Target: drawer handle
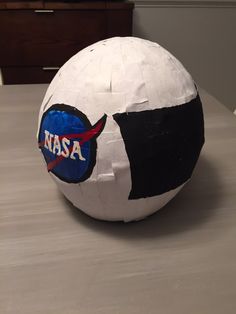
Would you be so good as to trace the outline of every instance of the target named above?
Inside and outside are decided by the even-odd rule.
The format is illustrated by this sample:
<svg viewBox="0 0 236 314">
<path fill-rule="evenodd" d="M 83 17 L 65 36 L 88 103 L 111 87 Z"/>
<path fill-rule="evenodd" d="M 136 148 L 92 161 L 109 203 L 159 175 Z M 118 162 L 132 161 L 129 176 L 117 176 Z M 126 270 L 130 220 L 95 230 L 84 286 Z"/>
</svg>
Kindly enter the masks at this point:
<svg viewBox="0 0 236 314">
<path fill-rule="evenodd" d="M 54 13 L 54 10 L 41 10 L 37 9 L 39 10 L 34 10 L 35 13 L 41 13 L 39 14 L 48 13 Z"/>
<path fill-rule="evenodd" d="M 60 69 L 60 67 L 43 67 L 43 69 L 42 67 L 43 71 L 56 71 Z"/>
</svg>

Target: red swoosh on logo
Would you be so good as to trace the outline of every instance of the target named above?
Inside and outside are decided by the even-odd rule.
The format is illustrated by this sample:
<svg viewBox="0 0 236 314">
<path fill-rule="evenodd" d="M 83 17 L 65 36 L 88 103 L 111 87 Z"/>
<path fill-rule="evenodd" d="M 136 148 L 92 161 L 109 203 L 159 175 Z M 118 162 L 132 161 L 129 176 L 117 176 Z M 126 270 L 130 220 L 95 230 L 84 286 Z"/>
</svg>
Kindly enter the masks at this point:
<svg viewBox="0 0 236 314">
<path fill-rule="evenodd" d="M 65 137 L 68 139 L 72 139 L 79 138 L 82 140 L 79 143 L 81 147 L 85 142 L 86 142 L 90 140 L 99 136 L 99 135 L 102 131 L 105 125 L 106 120 L 107 116 L 105 114 L 91 129 L 82 133 L 74 134 L 59 135 L 59 140 L 63 140 L 61 139 Z M 64 156 L 60 155 L 55 159 L 47 164 L 47 168 L 49 172 L 65 158 Z M 43 141 L 39 143 L 39 148 L 41 148 L 44 146 L 45 142 L 46 141 Z M 69 149 L 70 154 L 73 148 L 72 145 Z"/>
</svg>

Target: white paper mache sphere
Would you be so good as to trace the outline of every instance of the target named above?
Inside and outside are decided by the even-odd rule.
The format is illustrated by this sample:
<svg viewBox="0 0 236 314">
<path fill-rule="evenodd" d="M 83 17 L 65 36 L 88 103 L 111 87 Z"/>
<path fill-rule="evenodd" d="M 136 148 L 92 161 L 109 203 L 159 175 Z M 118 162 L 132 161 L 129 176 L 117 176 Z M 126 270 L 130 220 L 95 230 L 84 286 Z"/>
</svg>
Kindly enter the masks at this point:
<svg viewBox="0 0 236 314">
<path fill-rule="evenodd" d="M 43 154 L 49 173 L 62 193 L 78 208 L 94 218 L 113 221 L 129 221 L 142 219 L 160 209 L 178 193 L 191 176 L 204 142 L 204 132 L 202 106 L 194 81 L 179 61 L 163 48 L 154 42 L 132 37 L 117 37 L 98 42 L 82 50 L 65 63 L 54 78 L 47 91 L 41 107 L 39 116 L 38 139 L 40 149 Z"/>
</svg>

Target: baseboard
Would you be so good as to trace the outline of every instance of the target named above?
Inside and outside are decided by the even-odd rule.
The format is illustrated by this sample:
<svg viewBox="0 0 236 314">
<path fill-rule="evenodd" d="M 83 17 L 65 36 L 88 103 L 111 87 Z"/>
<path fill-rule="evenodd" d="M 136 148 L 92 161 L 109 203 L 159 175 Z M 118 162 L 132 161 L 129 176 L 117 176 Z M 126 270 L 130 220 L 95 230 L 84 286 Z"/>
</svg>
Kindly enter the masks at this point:
<svg viewBox="0 0 236 314">
<path fill-rule="evenodd" d="M 135 0 L 135 7 L 139 8 L 144 7 L 142 8 L 157 7 L 181 7 L 202 8 L 236 8 L 236 0 L 232 1 L 220 1 L 210 0 L 206 1 L 202 0 L 181 0 L 183 1 L 177 0 L 145 0 Z"/>
</svg>

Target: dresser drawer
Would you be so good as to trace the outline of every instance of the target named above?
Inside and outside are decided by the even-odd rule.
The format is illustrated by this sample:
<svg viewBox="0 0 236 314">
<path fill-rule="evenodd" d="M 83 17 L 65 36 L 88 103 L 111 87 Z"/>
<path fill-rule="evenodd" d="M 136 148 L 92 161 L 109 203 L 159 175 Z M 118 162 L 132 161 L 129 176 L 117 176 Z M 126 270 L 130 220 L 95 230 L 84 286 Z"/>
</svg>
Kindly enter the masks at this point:
<svg viewBox="0 0 236 314">
<path fill-rule="evenodd" d="M 57 72 L 58 71 L 58 67 L 3 67 L 1 68 L 3 79 L 3 83 L 6 84 L 26 84 L 45 83 L 50 83 L 53 78 Z"/>
<path fill-rule="evenodd" d="M 134 5 L 130 2 L 120 1 L 49 1 L 40 0 L 30 1 L 10 1 L 0 0 L 0 69 L 2 69 L 3 80 L 4 84 L 37 83 L 46 83 L 50 82 L 56 72 L 55 67 L 60 67 L 71 57 L 83 48 L 100 40 L 114 36 L 132 36 L 132 14 Z"/>
<path fill-rule="evenodd" d="M 101 10 L 0 10 L 0 66 L 42 66 L 50 64 L 52 66 L 62 65 L 65 61 L 80 50 L 88 45 L 106 37 L 106 18 L 105 11 Z"/>
</svg>

